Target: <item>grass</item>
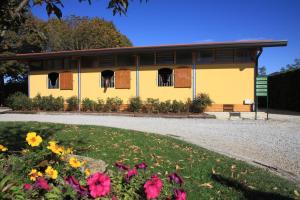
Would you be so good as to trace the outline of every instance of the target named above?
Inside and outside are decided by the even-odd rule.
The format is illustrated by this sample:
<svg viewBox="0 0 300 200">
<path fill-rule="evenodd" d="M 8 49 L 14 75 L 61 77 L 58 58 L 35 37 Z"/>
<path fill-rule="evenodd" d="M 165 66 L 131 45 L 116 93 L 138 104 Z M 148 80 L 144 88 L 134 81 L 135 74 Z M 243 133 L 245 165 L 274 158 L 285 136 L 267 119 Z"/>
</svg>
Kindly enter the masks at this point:
<svg viewBox="0 0 300 200">
<path fill-rule="evenodd" d="M 55 138 L 67 146 L 71 146 L 75 148 L 77 154 L 83 155 L 102 160 L 109 164 L 110 169 L 116 161 L 121 161 L 132 166 L 137 163 L 144 161 L 148 164 L 150 170 L 156 173 L 161 172 L 160 176 L 176 171 L 183 176 L 185 181 L 184 188 L 188 193 L 188 199 L 295 199 L 299 199 L 299 187 L 295 184 L 279 177 L 263 169 L 252 166 L 244 162 L 233 159 L 184 142 L 173 138 L 152 134 L 113 128 L 93 126 L 82 126 L 32 122 L 28 123 L 12 122 L 0 122 L 0 143 L 9 147 L 9 149 L 19 150 L 25 147 L 25 136 L 28 131 L 36 131 L 45 139 Z"/>
</svg>

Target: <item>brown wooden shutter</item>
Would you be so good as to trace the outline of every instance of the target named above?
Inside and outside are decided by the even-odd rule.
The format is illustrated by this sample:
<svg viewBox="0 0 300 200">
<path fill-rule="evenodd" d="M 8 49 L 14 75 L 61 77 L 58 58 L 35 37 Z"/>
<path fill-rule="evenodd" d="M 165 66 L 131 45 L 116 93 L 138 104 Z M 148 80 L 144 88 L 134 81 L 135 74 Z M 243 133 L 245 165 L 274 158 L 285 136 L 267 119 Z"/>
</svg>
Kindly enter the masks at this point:
<svg viewBox="0 0 300 200">
<path fill-rule="evenodd" d="M 60 89 L 63 90 L 73 90 L 73 73 L 71 72 L 61 72 L 60 75 Z"/>
<path fill-rule="evenodd" d="M 177 68 L 173 71 L 175 71 L 174 80 L 175 78 L 174 87 L 177 88 L 191 88 L 191 67 L 179 67 L 181 68 Z"/>
<path fill-rule="evenodd" d="M 118 89 L 130 89 L 130 70 L 126 69 L 121 69 L 123 70 L 117 70 L 115 73 L 115 88 Z"/>
</svg>

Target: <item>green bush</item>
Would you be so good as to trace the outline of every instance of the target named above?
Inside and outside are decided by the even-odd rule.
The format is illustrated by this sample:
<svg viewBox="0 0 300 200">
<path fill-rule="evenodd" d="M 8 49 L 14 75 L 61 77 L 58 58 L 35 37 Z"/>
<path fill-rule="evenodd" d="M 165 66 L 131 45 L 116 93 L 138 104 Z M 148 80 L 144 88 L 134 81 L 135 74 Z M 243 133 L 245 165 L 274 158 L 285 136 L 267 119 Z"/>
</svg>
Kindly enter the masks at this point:
<svg viewBox="0 0 300 200">
<path fill-rule="evenodd" d="M 82 101 L 82 110 L 85 111 L 95 111 L 97 103 L 96 101 L 95 103 L 95 101 L 88 98 L 84 98 Z"/>
<path fill-rule="evenodd" d="M 96 111 L 100 112 L 104 111 L 104 109 L 105 103 L 103 99 L 98 98 L 95 109 Z"/>
<path fill-rule="evenodd" d="M 202 93 L 201 93 L 196 96 L 196 98 L 192 101 L 191 110 L 192 112 L 196 113 L 200 113 L 204 111 L 206 107 L 211 105 L 213 102 L 210 98 L 208 94 Z"/>
<path fill-rule="evenodd" d="M 49 96 L 41 96 L 39 93 L 37 96 L 32 99 L 33 105 L 33 109 L 37 110 L 48 111 L 63 111 L 64 109 L 64 100 L 62 97 L 58 97 L 56 98 L 51 95 Z"/>
<path fill-rule="evenodd" d="M 13 110 L 22 110 L 20 111 L 28 110 L 32 110 L 32 100 L 26 95 L 20 92 L 16 92 L 8 97 L 6 101 L 7 106 L 11 108 Z"/>
<path fill-rule="evenodd" d="M 185 104 L 181 101 L 173 100 L 172 105 L 172 112 L 176 113 L 185 112 Z"/>
<path fill-rule="evenodd" d="M 121 106 L 123 102 L 122 99 L 121 99 L 118 97 L 110 98 L 109 96 L 106 101 L 106 103 L 104 107 L 104 111 L 108 111 L 109 112 L 113 111 L 115 112 L 120 110 L 120 106 Z"/>
<path fill-rule="evenodd" d="M 66 108 L 70 111 L 76 111 L 78 108 L 79 102 L 77 96 L 73 96 L 71 97 L 66 100 L 68 104 L 68 108 Z"/>
<path fill-rule="evenodd" d="M 134 112 L 139 112 L 142 107 L 142 102 L 140 98 L 141 97 L 133 97 L 129 99 L 129 111 Z"/>
<path fill-rule="evenodd" d="M 170 100 L 168 100 L 164 102 L 160 102 L 159 108 L 159 112 L 162 113 L 167 113 L 172 112 L 172 104 Z"/>
<path fill-rule="evenodd" d="M 160 104 L 159 99 L 149 98 L 147 98 L 142 107 L 143 112 L 150 113 L 157 113 L 159 112 L 159 108 Z"/>
</svg>

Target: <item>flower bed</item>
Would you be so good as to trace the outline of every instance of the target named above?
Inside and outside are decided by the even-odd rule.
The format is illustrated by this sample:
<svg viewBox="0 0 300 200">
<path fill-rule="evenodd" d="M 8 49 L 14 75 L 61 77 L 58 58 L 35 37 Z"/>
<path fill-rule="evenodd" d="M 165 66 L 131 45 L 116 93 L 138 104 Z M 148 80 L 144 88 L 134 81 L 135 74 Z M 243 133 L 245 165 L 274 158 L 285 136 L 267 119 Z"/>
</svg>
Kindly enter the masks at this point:
<svg viewBox="0 0 300 200">
<path fill-rule="evenodd" d="M 39 134 L 30 131 L 26 136 L 27 147 L 19 152 L 11 151 L 3 144 L 0 145 L 0 164 L 3 169 L 0 173 L 1 178 L 0 185 L 0 198 L 7 199 L 88 199 L 96 198 L 105 199 L 168 199 L 185 200 L 187 195 L 183 188 L 184 180 L 175 172 L 171 173 L 159 172 L 152 174 L 147 170 L 147 165 L 144 161 L 132 167 L 126 165 L 122 162 L 115 162 L 115 170 L 105 171 L 95 171 L 89 168 L 88 161 L 77 156 L 73 156 L 73 149 L 62 146 L 54 139 L 45 142 Z"/>
</svg>

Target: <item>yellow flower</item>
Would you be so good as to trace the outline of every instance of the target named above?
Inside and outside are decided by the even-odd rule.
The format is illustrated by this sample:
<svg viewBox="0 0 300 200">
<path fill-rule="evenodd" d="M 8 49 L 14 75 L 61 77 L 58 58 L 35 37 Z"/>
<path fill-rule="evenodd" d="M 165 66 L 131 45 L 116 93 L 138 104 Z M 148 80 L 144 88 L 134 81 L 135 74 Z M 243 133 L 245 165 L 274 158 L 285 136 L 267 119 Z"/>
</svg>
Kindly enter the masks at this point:
<svg viewBox="0 0 300 200">
<path fill-rule="evenodd" d="M 50 145 L 46 147 L 52 151 L 52 152 L 56 154 L 61 155 L 64 150 L 63 151 L 63 147 L 61 147 L 55 143 L 57 142 L 55 141 L 50 141 L 48 142 L 49 144 Z"/>
<path fill-rule="evenodd" d="M 8 148 L 0 144 L 0 153 L 1 151 L 4 152 L 8 150 Z"/>
<path fill-rule="evenodd" d="M 24 155 L 28 153 L 29 151 L 29 149 L 22 149 L 22 152 L 20 152 Z"/>
<path fill-rule="evenodd" d="M 66 149 L 65 149 L 63 153 L 66 154 L 72 154 L 73 152 L 72 148 L 68 148 Z"/>
<path fill-rule="evenodd" d="M 91 173 L 90 169 L 86 168 L 85 171 L 86 178 L 87 177 L 89 177 Z"/>
<path fill-rule="evenodd" d="M 43 174 L 35 169 L 32 169 L 30 173 L 28 175 L 30 176 L 30 180 L 35 181 L 36 181 L 37 178 L 43 176 Z"/>
<path fill-rule="evenodd" d="M 75 157 L 71 157 L 69 160 L 69 164 L 74 168 L 79 168 L 81 166 L 81 162 Z"/>
<path fill-rule="evenodd" d="M 58 175 L 58 171 L 54 169 L 50 166 L 48 166 L 45 171 L 45 172 L 50 178 L 55 179 L 56 179 Z"/>
<path fill-rule="evenodd" d="M 34 132 L 29 132 L 27 135 L 26 140 L 30 146 L 34 147 L 39 146 L 42 141 L 42 138 Z"/>
</svg>

